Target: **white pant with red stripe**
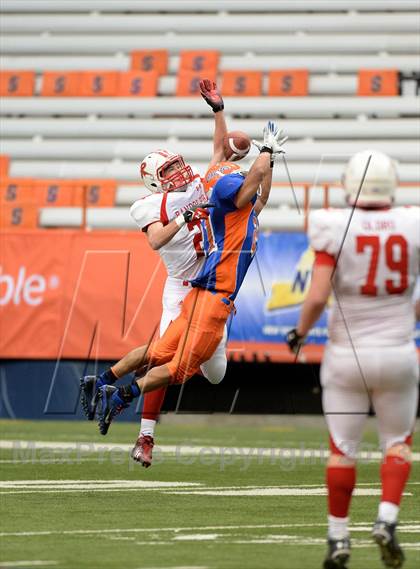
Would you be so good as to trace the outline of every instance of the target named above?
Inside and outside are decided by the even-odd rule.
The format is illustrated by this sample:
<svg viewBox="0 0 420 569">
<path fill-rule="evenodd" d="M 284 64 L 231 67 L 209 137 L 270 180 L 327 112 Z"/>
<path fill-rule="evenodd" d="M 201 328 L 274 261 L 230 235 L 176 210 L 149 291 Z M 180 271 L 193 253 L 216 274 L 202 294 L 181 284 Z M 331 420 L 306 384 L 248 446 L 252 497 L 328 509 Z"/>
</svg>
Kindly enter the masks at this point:
<svg viewBox="0 0 420 569">
<path fill-rule="evenodd" d="M 323 408 L 330 434 L 335 445 L 344 454 L 353 458 L 357 451 L 371 403 L 376 414 L 381 447 L 385 450 L 399 442 L 404 442 L 413 430 L 418 404 L 418 392 L 419 368 L 416 348 L 414 343 L 392 347 L 376 347 L 357 348 L 356 353 L 350 348 L 331 343 L 327 345 L 321 368 L 321 382 L 323 389 Z"/>
<path fill-rule="evenodd" d="M 162 300 L 162 306 L 163 310 L 160 325 L 160 336 L 162 336 L 169 324 L 179 316 L 183 300 L 192 289 L 191 285 L 186 281 L 172 277 L 167 277 L 164 288 Z M 212 384 L 217 384 L 221 382 L 226 372 L 227 364 L 226 350 L 227 338 L 227 330 L 225 326 L 223 338 L 210 359 L 203 363 L 200 367 L 205 378 Z"/>
</svg>

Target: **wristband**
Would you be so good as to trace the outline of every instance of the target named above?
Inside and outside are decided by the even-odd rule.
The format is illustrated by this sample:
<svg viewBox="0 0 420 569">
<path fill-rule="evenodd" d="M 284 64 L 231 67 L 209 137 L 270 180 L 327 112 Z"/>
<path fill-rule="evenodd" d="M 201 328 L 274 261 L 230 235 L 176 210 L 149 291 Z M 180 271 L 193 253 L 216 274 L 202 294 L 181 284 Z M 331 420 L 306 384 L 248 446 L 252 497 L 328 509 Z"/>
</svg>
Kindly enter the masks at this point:
<svg viewBox="0 0 420 569">
<path fill-rule="evenodd" d="M 182 227 L 186 224 L 186 222 L 183 215 L 178 215 L 174 220 L 177 225 L 181 228 Z"/>
<path fill-rule="evenodd" d="M 260 154 L 263 153 L 269 153 L 271 156 L 273 153 L 273 152 L 272 148 L 271 148 L 267 146 L 262 146 L 261 151 L 260 149 Z"/>
</svg>

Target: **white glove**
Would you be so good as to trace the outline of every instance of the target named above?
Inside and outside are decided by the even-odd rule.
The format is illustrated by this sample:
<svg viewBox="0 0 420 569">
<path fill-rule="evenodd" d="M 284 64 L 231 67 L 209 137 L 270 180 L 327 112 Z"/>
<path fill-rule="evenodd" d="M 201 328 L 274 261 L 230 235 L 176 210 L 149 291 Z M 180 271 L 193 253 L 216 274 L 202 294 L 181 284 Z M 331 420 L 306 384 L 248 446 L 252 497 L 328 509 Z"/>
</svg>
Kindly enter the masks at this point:
<svg viewBox="0 0 420 569">
<path fill-rule="evenodd" d="M 285 152 L 281 147 L 288 140 L 288 135 L 281 138 L 283 135 L 283 131 L 278 129 L 277 125 L 270 120 L 264 128 L 263 133 L 263 143 L 252 139 L 252 143 L 261 151 L 271 151 L 271 155 L 281 154 Z"/>
</svg>

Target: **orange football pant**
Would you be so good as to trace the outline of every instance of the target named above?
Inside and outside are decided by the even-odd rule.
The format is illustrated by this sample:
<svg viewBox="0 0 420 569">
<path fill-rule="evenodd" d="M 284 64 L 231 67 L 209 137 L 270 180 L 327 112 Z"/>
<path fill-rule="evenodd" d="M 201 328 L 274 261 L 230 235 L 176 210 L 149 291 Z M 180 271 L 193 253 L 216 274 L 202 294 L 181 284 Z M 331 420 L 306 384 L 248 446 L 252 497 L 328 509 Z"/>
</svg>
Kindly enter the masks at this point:
<svg viewBox="0 0 420 569">
<path fill-rule="evenodd" d="M 183 383 L 199 371 L 200 365 L 211 357 L 222 338 L 225 324 L 233 308 L 233 303 L 220 293 L 212 293 L 202 288 L 193 288 L 183 301 L 181 313 L 169 326 L 162 337 L 149 346 L 148 355 L 149 363 L 153 367 L 166 364 L 169 369 L 171 376 L 170 384 L 176 384 Z"/>
</svg>

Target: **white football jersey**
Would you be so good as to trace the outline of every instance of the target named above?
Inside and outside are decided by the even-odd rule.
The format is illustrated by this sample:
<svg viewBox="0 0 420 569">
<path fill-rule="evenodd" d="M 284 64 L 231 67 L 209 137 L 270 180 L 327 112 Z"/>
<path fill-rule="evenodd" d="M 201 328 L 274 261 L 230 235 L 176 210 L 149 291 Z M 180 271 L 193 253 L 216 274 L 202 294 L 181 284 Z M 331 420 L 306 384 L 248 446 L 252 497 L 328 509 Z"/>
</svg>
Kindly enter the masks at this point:
<svg viewBox="0 0 420 569">
<path fill-rule="evenodd" d="M 193 181 L 187 186 L 187 190 L 183 192 L 156 193 L 136 201 L 131 207 L 130 214 L 138 226 L 144 231 L 154 222 L 160 222 L 166 225 L 176 217 L 192 207 L 203 203 L 207 203 L 208 199 L 199 175 L 197 174 Z M 187 280 L 192 279 L 197 273 L 201 266 L 203 260 L 202 235 L 200 221 L 189 224 L 185 224 L 171 240 L 158 251 L 166 267 L 169 276 Z"/>
<path fill-rule="evenodd" d="M 309 236 L 311 245 L 315 251 L 324 251 L 335 257 L 337 264 L 333 282 L 335 297 L 329 316 L 329 336 L 332 343 L 349 346 L 396 346 L 412 341 L 415 323 L 412 297 L 419 270 L 420 222 L 420 207 L 398 207 L 381 210 L 367 210 L 356 208 L 351 219 L 351 209 L 337 210 L 320 210 L 312 212 L 309 219 Z M 351 221 L 346 235 L 346 227 Z"/>
</svg>

